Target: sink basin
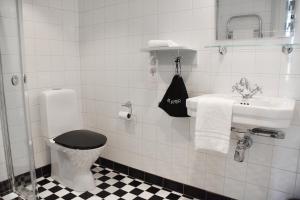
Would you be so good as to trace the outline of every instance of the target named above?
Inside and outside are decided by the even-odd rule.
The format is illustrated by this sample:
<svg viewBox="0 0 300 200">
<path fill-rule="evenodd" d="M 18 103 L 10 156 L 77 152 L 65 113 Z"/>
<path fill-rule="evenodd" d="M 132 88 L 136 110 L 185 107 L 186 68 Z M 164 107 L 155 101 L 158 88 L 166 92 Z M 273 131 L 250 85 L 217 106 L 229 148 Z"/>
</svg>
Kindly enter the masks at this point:
<svg viewBox="0 0 300 200">
<path fill-rule="evenodd" d="M 292 119 L 295 106 L 295 100 L 286 98 L 272 97 L 256 96 L 248 100 L 244 100 L 239 96 L 232 95 L 228 94 L 207 94 L 209 95 L 204 95 L 187 99 L 186 103 L 188 110 L 188 114 L 195 117 L 197 110 L 197 100 L 204 96 L 208 96 L 224 98 L 230 99 L 234 100 L 232 122 L 235 123 L 247 125 L 264 127 L 271 128 L 284 128 L 289 127 L 290 123 Z"/>
</svg>

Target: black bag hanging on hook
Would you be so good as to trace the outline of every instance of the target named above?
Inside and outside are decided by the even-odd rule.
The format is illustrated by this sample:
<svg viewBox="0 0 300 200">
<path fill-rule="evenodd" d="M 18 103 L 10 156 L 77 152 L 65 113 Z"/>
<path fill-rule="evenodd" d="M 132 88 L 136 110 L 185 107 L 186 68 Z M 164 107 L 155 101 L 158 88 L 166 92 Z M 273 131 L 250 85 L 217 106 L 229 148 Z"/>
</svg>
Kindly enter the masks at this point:
<svg viewBox="0 0 300 200">
<path fill-rule="evenodd" d="M 180 61 L 180 57 L 177 57 L 175 61 L 176 63 L 176 70 L 177 74 L 173 77 L 172 81 L 159 105 L 160 108 L 162 109 L 171 116 L 176 117 L 190 117 L 187 113 L 186 100 L 188 98 L 188 94 L 183 80 L 181 76 L 178 72 L 178 67 L 179 65 L 181 70 Z"/>
</svg>

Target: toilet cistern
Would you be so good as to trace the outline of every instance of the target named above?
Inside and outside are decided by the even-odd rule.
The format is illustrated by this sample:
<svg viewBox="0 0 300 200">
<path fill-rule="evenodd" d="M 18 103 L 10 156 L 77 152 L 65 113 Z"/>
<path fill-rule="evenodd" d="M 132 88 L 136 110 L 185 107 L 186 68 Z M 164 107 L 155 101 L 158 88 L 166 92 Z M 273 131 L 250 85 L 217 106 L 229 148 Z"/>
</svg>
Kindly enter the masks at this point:
<svg viewBox="0 0 300 200">
<path fill-rule="evenodd" d="M 239 82 L 232 86 L 232 92 L 236 92 L 235 91 L 241 95 L 244 100 L 250 99 L 251 98 L 256 94 L 259 92 L 262 93 L 262 88 L 255 84 L 254 88 L 252 88 L 247 78 L 243 77 L 244 78 L 241 78 Z"/>
</svg>

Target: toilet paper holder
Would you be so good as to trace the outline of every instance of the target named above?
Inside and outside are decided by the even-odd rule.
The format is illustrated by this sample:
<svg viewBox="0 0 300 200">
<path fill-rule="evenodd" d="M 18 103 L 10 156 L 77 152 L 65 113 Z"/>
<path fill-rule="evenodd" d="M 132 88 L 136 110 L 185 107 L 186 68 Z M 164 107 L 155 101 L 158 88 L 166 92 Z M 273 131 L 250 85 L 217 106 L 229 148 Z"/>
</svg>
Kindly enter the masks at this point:
<svg viewBox="0 0 300 200">
<path fill-rule="evenodd" d="M 132 103 L 129 101 L 126 102 L 126 103 L 121 106 L 128 108 L 130 116 L 131 114 L 132 116 Z"/>
</svg>

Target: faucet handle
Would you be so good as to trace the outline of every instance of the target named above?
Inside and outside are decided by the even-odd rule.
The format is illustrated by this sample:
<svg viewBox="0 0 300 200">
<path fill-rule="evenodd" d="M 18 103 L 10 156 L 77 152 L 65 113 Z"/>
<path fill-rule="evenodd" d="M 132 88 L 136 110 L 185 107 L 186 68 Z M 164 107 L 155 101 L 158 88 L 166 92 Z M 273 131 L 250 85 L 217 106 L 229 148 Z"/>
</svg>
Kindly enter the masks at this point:
<svg viewBox="0 0 300 200">
<path fill-rule="evenodd" d="M 263 93 L 262 88 L 263 87 L 261 87 L 256 84 L 255 87 L 256 88 L 252 91 L 256 91 L 257 94 L 259 92 L 261 95 Z"/>
</svg>

